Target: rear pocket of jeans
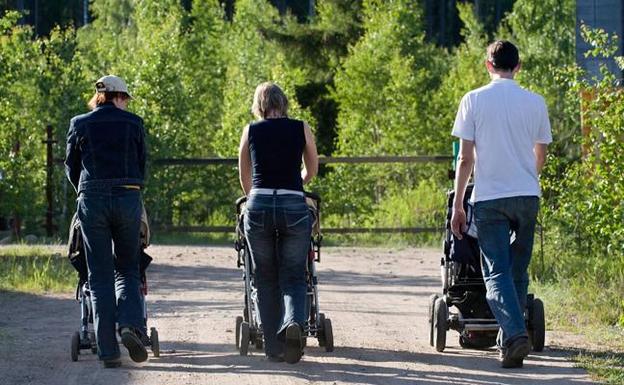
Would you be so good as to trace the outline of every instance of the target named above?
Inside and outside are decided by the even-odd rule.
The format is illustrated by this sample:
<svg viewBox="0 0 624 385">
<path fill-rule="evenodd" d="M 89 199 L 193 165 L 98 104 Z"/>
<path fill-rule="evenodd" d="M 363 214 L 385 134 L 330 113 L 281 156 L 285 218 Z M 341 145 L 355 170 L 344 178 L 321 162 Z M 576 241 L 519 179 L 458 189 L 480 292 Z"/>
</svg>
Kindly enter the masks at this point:
<svg viewBox="0 0 624 385">
<path fill-rule="evenodd" d="M 310 215 L 308 210 L 303 211 L 284 211 L 285 223 L 288 229 L 295 232 L 301 232 L 310 230 Z"/>
<path fill-rule="evenodd" d="M 260 210 L 260 211 L 247 210 L 245 213 L 245 217 L 244 222 L 245 228 L 252 227 L 264 229 L 264 220 L 265 212 Z"/>
</svg>

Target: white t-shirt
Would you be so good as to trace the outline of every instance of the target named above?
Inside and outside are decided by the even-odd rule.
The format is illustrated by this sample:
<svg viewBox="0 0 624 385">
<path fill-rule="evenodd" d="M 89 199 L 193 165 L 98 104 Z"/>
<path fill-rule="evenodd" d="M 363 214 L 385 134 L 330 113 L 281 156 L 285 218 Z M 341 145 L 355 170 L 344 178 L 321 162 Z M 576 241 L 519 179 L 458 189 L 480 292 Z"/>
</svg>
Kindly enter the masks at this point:
<svg viewBox="0 0 624 385">
<path fill-rule="evenodd" d="M 536 159 L 533 150 L 536 143 L 548 144 L 552 141 L 552 137 L 547 108 L 542 96 L 521 88 L 514 80 L 501 78 L 493 80 L 487 85 L 468 93 L 462 98 L 451 135 L 475 142 L 476 157 L 475 162 L 474 185 L 472 202 L 519 196 L 541 196 L 536 166 Z"/>
</svg>

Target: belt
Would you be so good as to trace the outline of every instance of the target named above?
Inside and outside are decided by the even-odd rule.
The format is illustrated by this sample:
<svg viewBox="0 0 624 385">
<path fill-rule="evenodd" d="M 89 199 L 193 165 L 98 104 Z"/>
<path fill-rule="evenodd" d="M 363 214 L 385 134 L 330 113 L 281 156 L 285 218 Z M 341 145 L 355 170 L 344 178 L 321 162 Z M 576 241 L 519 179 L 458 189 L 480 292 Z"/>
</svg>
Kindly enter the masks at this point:
<svg viewBox="0 0 624 385">
<path fill-rule="evenodd" d="M 254 188 L 250 191 L 250 195 L 260 194 L 261 195 L 293 195 L 304 196 L 304 193 L 301 191 L 285 189 L 281 189 L 259 188 Z"/>
</svg>

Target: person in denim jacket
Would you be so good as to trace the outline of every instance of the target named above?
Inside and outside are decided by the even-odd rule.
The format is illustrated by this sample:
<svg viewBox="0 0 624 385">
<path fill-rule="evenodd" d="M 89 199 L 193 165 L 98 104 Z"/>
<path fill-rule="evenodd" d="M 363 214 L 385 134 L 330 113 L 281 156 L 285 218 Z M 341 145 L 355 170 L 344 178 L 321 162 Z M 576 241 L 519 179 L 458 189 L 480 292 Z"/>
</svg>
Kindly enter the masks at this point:
<svg viewBox="0 0 624 385">
<path fill-rule="evenodd" d="M 259 312 L 265 340 L 265 354 L 269 360 L 295 363 L 300 360 L 302 353 L 302 330 L 305 320 L 306 285 L 305 278 L 306 261 L 309 251 L 312 222 L 303 192 L 303 185 L 308 182 L 316 175 L 318 168 L 318 158 L 314 137 L 309 126 L 304 122 L 287 117 L 288 99 L 277 85 L 267 82 L 259 85 L 255 92 L 252 111 L 259 120 L 244 128 L 239 149 L 239 170 L 241 185 L 248 198 L 243 222 L 246 237 L 254 264 L 259 306 Z"/>
<path fill-rule="evenodd" d="M 93 111 L 72 118 L 68 132 L 65 164 L 67 176 L 78 194 L 77 210 L 81 225 L 89 274 L 88 278 L 94 312 L 94 324 L 99 358 L 106 367 L 117 367 L 121 365 L 119 348 L 116 336 L 116 322 L 123 343 L 134 361 L 141 362 L 147 360 L 147 352 L 140 338 L 140 329 L 143 323 L 143 309 L 140 297 L 139 242 L 142 207 L 141 190 L 144 182 L 146 153 L 143 120 L 138 116 L 125 110 L 131 98 L 124 80 L 110 74 L 96 81 L 96 93 L 88 104 Z"/>
</svg>

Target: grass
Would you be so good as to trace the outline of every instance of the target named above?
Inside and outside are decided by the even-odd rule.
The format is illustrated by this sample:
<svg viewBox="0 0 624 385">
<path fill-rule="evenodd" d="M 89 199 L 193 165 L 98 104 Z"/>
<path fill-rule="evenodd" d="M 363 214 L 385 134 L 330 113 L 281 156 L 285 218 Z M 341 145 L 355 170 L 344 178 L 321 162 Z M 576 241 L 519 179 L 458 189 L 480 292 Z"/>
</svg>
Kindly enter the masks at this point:
<svg viewBox="0 0 624 385">
<path fill-rule="evenodd" d="M 38 246 L 15 245 L 0 247 L 0 289 L 33 293 L 54 292 L 64 292 L 71 291 L 76 283 L 76 275 L 75 271 L 67 259 L 61 255 L 59 247 L 49 246 Z"/>
<path fill-rule="evenodd" d="M 624 328 L 615 324 L 609 324 L 606 320 L 614 318 L 613 312 L 617 312 L 617 306 L 612 306 L 607 302 L 600 300 L 605 294 L 611 295 L 611 300 L 621 300 L 617 298 L 614 299 L 613 294 L 618 292 L 605 287 L 598 287 L 590 282 L 578 283 L 570 282 L 548 283 L 533 281 L 530 290 L 544 301 L 547 320 L 547 330 L 567 331 L 582 335 L 589 347 L 575 347 L 576 355 L 572 357 L 577 366 L 581 367 L 588 371 L 593 378 L 607 384 L 624 384 Z"/>
<path fill-rule="evenodd" d="M 599 380 L 603 383 L 608 384 L 619 385 L 624 384 L 624 354 L 613 352 L 601 352 L 581 351 L 574 359 L 579 367 L 586 369 L 591 374 L 593 378 Z"/>
</svg>

